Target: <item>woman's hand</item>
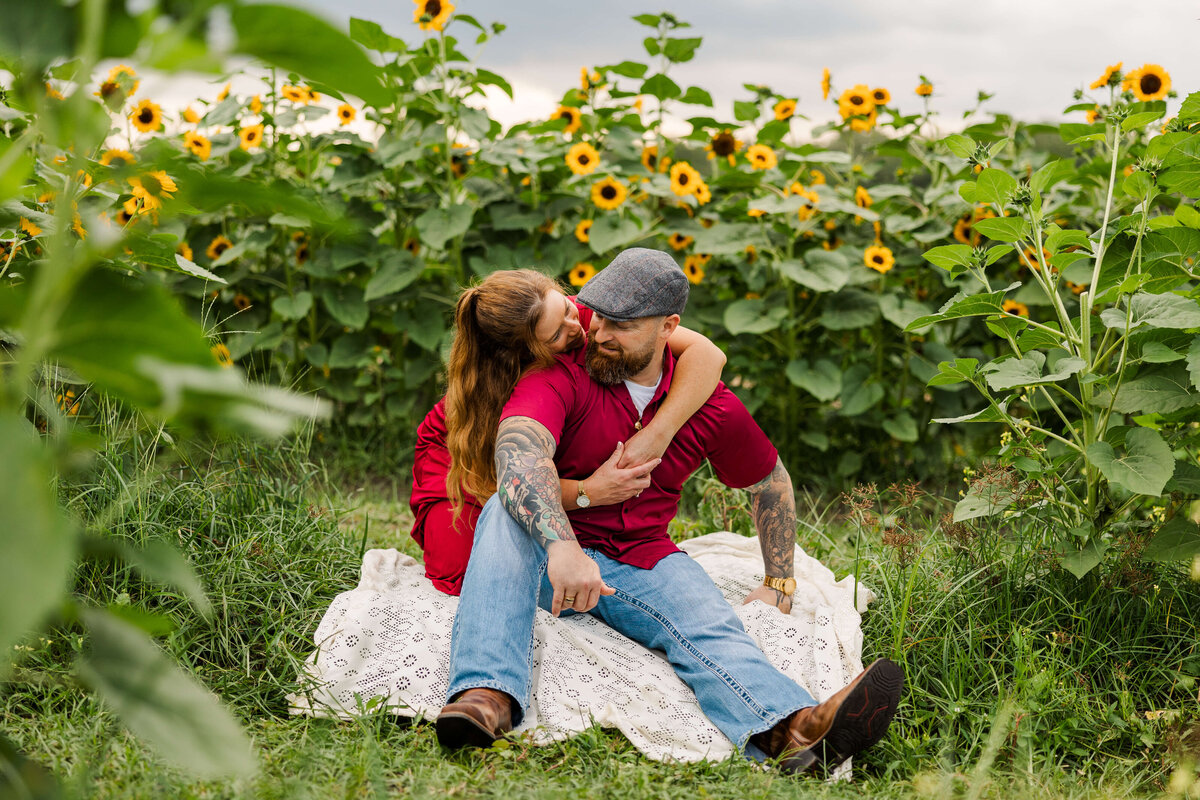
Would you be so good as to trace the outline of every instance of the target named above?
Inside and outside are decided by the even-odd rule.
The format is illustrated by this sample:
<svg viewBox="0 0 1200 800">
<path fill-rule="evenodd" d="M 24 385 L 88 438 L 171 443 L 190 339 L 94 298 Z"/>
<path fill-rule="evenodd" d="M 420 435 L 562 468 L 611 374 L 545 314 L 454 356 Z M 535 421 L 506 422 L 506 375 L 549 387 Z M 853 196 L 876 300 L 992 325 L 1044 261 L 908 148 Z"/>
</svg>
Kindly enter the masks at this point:
<svg viewBox="0 0 1200 800">
<path fill-rule="evenodd" d="M 622 502 L 637 495 L 650 485 L 650 472 L 661 463 L 661 459 L 656 456 L 635 463 L 627 467 L 618 466 L 626 454 L 626 447 L 624 443 L 618 443 L 616 448 L 608 460 L 584 481 L 587 495 L 593 505 L 608 505 Z"/>
<path fill-rule="evenodd" d="M 672 439 L 671 435 L 660 435 L 661 426 L 651 422 L 648 426 L 634 434 L 625 445 L 622 453 L 617 463 L 617 467 L 626 468 L 656 460 L 661 462 L 661 458 Z"/>
</svg>

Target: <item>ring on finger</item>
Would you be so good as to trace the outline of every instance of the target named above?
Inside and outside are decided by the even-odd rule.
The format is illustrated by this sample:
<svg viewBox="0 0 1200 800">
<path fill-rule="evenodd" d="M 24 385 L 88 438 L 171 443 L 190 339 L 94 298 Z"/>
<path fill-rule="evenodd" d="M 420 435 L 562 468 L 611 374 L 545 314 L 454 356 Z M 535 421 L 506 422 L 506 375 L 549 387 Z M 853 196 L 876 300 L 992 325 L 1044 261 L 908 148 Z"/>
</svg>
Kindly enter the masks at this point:
<svg viewBox="0 0 1200 800">
<path fill-rule="evenodd" d="M 565 603 L 569 604 L 573 604 L 576 600 L 576 596 L 566 596 L 563 598 Z"/>
</svg>

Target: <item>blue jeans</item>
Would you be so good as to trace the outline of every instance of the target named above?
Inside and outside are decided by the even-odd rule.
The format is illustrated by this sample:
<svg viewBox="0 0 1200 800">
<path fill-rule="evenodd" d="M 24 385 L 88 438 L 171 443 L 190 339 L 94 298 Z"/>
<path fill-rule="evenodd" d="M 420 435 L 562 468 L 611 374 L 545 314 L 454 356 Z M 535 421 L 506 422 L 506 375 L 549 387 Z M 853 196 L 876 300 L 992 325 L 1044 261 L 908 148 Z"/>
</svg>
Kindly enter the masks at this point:
<svg viewBox="0 0 1200 800">
<path fill-rule="evenodd" d="M 604 582 L 617 593 L 602 597 L 591 613 L 620 633 L 646 647 L 664 652 L 680 678 L 692 689 L 705 715 L 743 752 L 751 735 L 767 730 L 796 710 L 816 704 L 811 695 L 772 665 L 746 631 L 728 602 L 702 568 L 684 553 L 670 554 L 648 570 L 617 562 L 596 551 L 584 550 L 598 564 Z M 549 610 L 554 592 L 546 574 L 548 558 L 545 550 L 509 515 L 495 495 L 485 506 L 477 524 L 473 547 L 453 628 L 448 697 L 452 699 L 468 688 L 493 688 L 514 697 L 513 724 L 518 725 L 531 701 L 533 634 L 537 606 Z M 755 747 L 749 757 L 762 758 Z"/>
</svg>

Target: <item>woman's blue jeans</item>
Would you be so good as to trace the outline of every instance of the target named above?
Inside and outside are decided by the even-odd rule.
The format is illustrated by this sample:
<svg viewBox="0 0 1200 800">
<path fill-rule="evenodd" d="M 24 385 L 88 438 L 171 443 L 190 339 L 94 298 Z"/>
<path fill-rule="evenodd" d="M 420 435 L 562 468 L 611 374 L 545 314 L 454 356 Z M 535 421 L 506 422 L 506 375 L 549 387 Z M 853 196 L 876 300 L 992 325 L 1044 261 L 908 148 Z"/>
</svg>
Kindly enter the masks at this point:
<svg viewBox="0 0 1200 800">
<path fill-rule="evenodd" d="M 796 710 L 816 704 L 811 695 L 773 666 L 746 631 L 734 611 L 704 570 L 684 553 L 670 554 L 648 570 L 616 562 L 595 550 L 584 550 L 598 564 L 604 582 L 617 593 L 601 597 L 598 605 L 590 612 L 615 630 L 646 647 L 664 652 L 680 678 L 693 690 L 704 713 L 743 752 L 751 735 L 768 729 Z M 537 606 L 549 610 L 554 592 L 546 575 L 547 553 L 506 511 L 494 495 L 479 518 L 453 631 L 448 695 L 451 700 L 470 687 L 501 690 L 517 700 L 512 724 L 517 725 L 530 704 L 534 623 Z"/>
</svg>

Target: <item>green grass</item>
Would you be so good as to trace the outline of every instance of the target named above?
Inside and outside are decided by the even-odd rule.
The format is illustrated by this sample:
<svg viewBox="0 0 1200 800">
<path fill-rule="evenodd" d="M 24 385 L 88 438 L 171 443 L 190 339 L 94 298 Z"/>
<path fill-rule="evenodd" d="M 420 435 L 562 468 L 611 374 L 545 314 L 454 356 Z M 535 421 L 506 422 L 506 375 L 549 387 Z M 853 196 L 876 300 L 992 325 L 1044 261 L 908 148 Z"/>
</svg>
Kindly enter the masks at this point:
<svg viewBox="0 0 1200 800">
<path fill-rule="evenodd" d="M 310 457 L 306 439 L 271 447 L 231 442 L 207 451 L 166 451 L 155 467 L 149 454 L 165 449 L 160 440 L 140 432 L 119 438 L 62 488 L 64 499 L 99 531 L 137 543 L 168 541 L 186 553 L 214 600 L 215 614 L 206 621 L 175 593 L 147 583 L 120 564 L 84 562 L 75 592 L 95 604 L 130 606 L 164 616 L 174 629 L 159 640 L 169 653 L 231 705 L 256 742 L 261 768 L 256 778 L 198 783 L 161 762 L 75 681 L 72 665 L 80 637 L 67 627 L 37 639 L 0 700 L 0 731 L 33 760 L 58 773 L 68 796 L 301 798 L 423 796 L 484 797 L 1021 797 L 1070 798 L 1155 796 L 1167 788 L 1181 753 L 1200 751 L 1198 699 L 1200 591 L 1177 567 L 1137 562 L 1078 581 L 1046 558 L 1044 535 L 1003 526 L 952 539 L 935 530 L 942 505 L 927 498 L 881 510 L 920 535 L 919 542 L 883 541 L 875 527 L 861 529 L 843 516 L 841 502 L 802 495 L 800 543 L 842 575 L 857 567 L 878 598 L 864 619 L 865 660 L 886 655 L 904 663 L 910 689 L 887 739 L 858 760 L 854 784 L 829 786 L 757 769 L 740 760 L 689 765 L 662 764 L 645 759 L 618 733 L 594 729 L 566 743 L 536 748 L 523 741 L 489 753 L 444 754 L 427 725 L 403 726 L 381 715 L 350 723 L 288 717 L 285 702 L 321 614 L 335 594 L 353 587 L 364 547 L 393 546 L 415 555 L 407 506 L 390 485 L 332 473 Z M 700 483 L 690 496 L 689 515 L 672 529 L 680 538 L 721 527 L 745 528 L 744 499 Z M 1183 796 L 1191 774 L 1180 772 L 1174 796 Z"/>
</svg>

